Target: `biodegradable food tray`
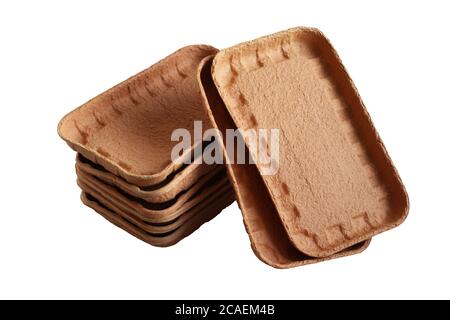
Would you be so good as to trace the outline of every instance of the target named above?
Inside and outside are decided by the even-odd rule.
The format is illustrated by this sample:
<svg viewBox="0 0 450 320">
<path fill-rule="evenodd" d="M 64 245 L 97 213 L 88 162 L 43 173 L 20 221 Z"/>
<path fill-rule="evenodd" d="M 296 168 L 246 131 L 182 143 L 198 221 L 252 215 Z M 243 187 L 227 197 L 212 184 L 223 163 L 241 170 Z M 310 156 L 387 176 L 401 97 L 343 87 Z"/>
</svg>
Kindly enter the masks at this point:
<svg viewBox="0 0 450 320">
<path fill-rule="evenodd" d="M 171 158 L 171 149 L 178 143 L 171 141 L 171 134 L 175 129 L 184 128 L 192 132 L 195 120 L 202 121 L 205 127 L 209 124 L 205 111 L 198 107 L 201 103 L 195 73 L 201 59 L 218 51 L 214 47 L 200 45 L 183 48 L 144 71 L 134 76 L 93 99 L 67 115 L 61 121 L 58 128 L 59 135 L 75 150 L 90 160 L 99 164 L 115 175 L 123 178 L 131 184 L 139 186 L 149 186 L 162 182 L 171 174 L 181 167 L 183 161 L 173 162 Z M 181 156 L 181 160 L 190 159 L 193 151 L 189 150 Z M 193 149 L 202 147 L 193 144 Z"/>
</svg>

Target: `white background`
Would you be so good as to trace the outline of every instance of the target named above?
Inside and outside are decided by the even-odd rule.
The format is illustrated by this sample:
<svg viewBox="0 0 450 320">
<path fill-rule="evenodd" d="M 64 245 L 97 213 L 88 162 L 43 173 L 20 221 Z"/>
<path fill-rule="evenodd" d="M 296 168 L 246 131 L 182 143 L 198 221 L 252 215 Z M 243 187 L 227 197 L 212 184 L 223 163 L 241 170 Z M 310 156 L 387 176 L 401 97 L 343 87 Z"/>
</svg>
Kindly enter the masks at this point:
<svg viewBox="0 0 450 320">
<path fill-rule="evenodd" d="M 269 298 L 450 298 L 449 259 L 450 229 L 449 192 L 450 82 L 449 1 L 425 1 L 420 4 L 413 1 L 330 1 L 292 2 L 228 1 L 141 1 L 72 1 L 2 1 L 0 5 L 0 92 L 1 132 L 0 281 L 0 298 Z M 174 247 L 163 249 L 151 247 L 108 223 L 81 204 L 75 182 L 74 153 L 57 135 L 56 126 L 61 117 L 82 103 L 185 45 L 203 43 L 221 48 L 296 26 L 314 26 L 322 30 L 335 46 L 361 94 L 408 190 L 411 202 L 410 214 L 403 226 L 376 237 L 364 254 L 320 264 L 288 270 L 275 270 L 260 262 L 252 253 L 238 206 L 234 204 L 197 232 Z"/>
</svg>

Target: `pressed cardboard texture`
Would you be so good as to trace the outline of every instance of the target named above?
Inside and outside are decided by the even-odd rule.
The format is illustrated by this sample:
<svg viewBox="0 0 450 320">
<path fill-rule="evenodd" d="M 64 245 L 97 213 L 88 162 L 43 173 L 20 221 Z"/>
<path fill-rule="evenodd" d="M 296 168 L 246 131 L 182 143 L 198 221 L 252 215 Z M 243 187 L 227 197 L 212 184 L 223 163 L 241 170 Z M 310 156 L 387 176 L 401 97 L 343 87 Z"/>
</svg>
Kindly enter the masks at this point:
<svg viewBox="0 0 450 320">
<path fill-rule="evenodd" d="M 218 168 L 219 171 L 210 177 L 203 177 L 204 181 L 200 181 L 195 184 L 189 189 L 180 194 L 175 198 L 170 201 L 163 203 L 151 203 L 131 196 L 119 189 L 109 185 L 88 174 L 77 170 L 78 179 L 84 184 L 102 194 L 118 207 L 122 206 L 133 212 L 134 215 L 140 219 L 152 223 L 167 223 L 174 220 L 199 203 L 221 191 L 227 186 L 228 182 L 226 174 L 223 168 Z"/>
<path fill-rule="evenodd" d="M 280 160 L 278 173 L 262 177 L 290 239 L 300 251 L 311 256 L 322 257 L 332 254 L 401 223 L 407 215 L 408 201 L 404 187 L 379 137 L 353 84 L 328 40 L 316 29 L 297 28 L 262 38 L 221 51 L 214 60 L 212 71 L 214 81 L 229 113 L 238 128 L 245 129 L 251 128 L 280 129 Z"/>
<path fill-rule="evenodd" d="M 149 188 L 141 187 L 128 183 L 127 181 L 113 174 L 84 158 L 78 153 L 76 163 L 76 168 L 81 171 L 91 175 L 109 184 L 117 187 L 129 194 L 135 197 L 140 198 L 149 202 L 158 203 L 165 202 L 173 199 L 180 193 L 188 189 L 203 178 L 207 178 L 210 173 L 214 174 L 214 170 L 217 169 L 217 165 L 197 164 L 193 163 L 179 169 L 179 171 L 174 172 L 174 176 L 166 179 L 159 185 L 155 185 Z"/>
<path fill-rule="evenodd" d="M 222 211 L 225 208 L 234 201 L 234 197 L 232 194 L 217 202 L 210 207 L 201 215 L 197 215 L 175 230 L 167 234 L 156 236 L 145 231 L 101 204 L 94 197 L 82 192 L 81 199 L 84 204 L 94 210 L 110 222 L 143 241 L 152 245 L 160 247 L 167 247 L 175 244 L 192 233 L 205 223 L 209 221 Z"/>
<path fill-rule="evenodd" d="M 160 182 L 182 165 L 171 161 L 171 149 L 177 142 L 171 142 L 171 135 L 174 129 L 185 128 L 192 133 L 194 121 L 199 120 L 207 127 L 207 117 L 200 106 L 200 99 L 195 74 L 198 64 L 202 58 L 218 51 L 214 48 L 200 45 L 183 48 L 144 71 L 134 76 L 86 103 L 63 118 L 59 124 L 58 131 L 61 137 L 74 149 L 90 160 L 103 166 L 109 171 L 135 185 L 146 186 Z M 192 157 L 189 152 L 185 157 Z"/>
<path fill-rule="evenodd" d="M 142 220 L 139 217 L 135 216 L 133 209 L 122 204 L 110 200 L 108 196 L 99 192 L 85 184 L 81 177 L 77 182 L 82 190 L 96 199 L 101 204 L 123 218 L 150 234 L 157 235 L 166 234 L 172 232 L 186 223 L 197 215 L 204 215 L 212 205 L 218 202 L 222 203 L 225 198 L 228 199 L 233 195 L 232 187 L 228 185 L 223 188 L 218 194 L 212 196 L 200 202 L 172 221 L 164 223 L 152 224 Z"/>
<path fill-rule="evenodd" d="M 252 248 L 259 259 L 271 266 L 278 268 L 289 268 L 323 261 L 359 253 L 366 249 L 370 242 L 370 239 L 362 242 L 335 254 L 322 258 L 309 257 L 295 247 L 290 240 L 285 230 L 269 193 L 255 165 L 248 164 L 239 165 L 228 162 L 227 169 L 229 179 L 235 191 L 236 197 L 243 216 L 245 226 L 250 239 Z M 200 66 L 199 73 L 199 81 L 202 85 L 202 89 L 204 105 L 212 121 L 213 126 L 221 131 L 225 138 L 225 129 L 236 129 L 235 125 L 224 105 L 211 78 L 210 69 L 211 57 L 204 59 Z"/>
</svg>

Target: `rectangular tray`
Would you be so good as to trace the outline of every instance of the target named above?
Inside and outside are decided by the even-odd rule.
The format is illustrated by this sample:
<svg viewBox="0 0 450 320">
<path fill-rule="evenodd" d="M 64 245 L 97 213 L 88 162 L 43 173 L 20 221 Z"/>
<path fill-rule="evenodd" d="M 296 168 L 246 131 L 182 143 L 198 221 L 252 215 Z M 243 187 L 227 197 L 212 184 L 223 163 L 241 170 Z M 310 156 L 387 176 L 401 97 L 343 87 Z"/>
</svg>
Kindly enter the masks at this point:
<svg viewBox="0 0 450 320">
<path fill-rule="evenodd" d="M 296 28 L 235 46 L 217 53 L 212 66 L 212 77 L 220 95 L 237 128 L 244 129 L 280 129 L 280 148 L 279 169 L 276 174 L 261 176 L 273 202 L 291 242 L 302 252 L 312 257 L 326 257 L 398 225 L 406 218 L 409 204 L 405 189 L 396 171 L 357 91 L 331 44 L 319 30 L 307 28 Z M 260 173 L 263 169 L 262 164 L 256 163 Z"/>
</svg>

